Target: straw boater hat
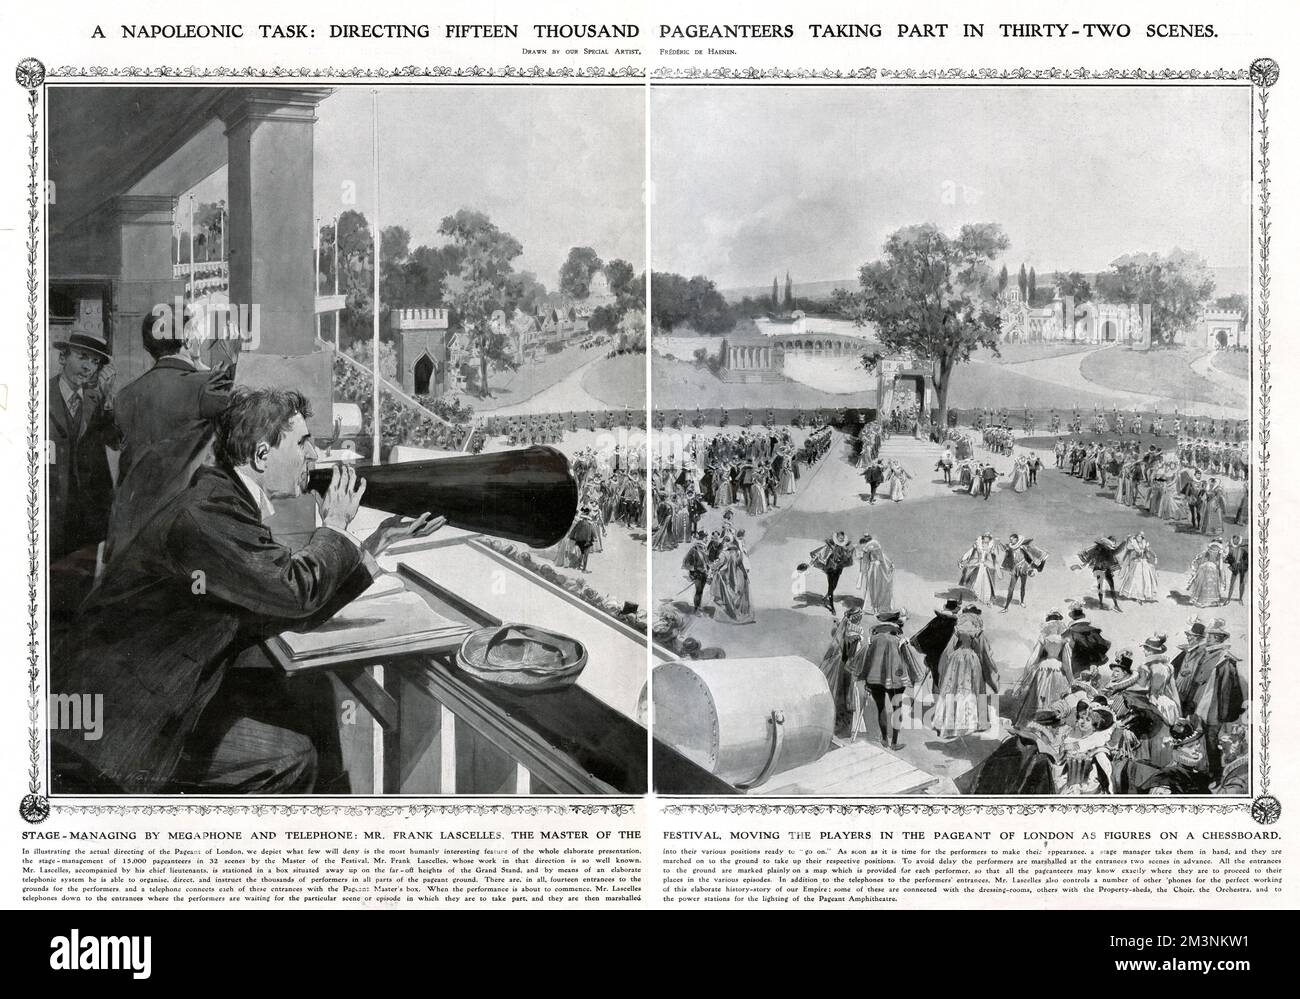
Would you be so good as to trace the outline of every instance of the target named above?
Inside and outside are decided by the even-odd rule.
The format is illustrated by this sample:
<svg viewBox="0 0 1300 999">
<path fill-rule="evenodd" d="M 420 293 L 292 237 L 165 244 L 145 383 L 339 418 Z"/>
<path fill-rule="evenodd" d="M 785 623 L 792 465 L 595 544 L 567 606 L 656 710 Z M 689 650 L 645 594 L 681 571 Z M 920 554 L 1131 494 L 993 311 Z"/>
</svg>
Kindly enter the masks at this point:
<svg viewBox="0 0 1300 999">
<path fill-rule="evenodd" d="M 77 349 L 91 354 L 106 362 L 111 361 L 111 349 L 105 340 L 88 333 L 75 332 L 69 335 L 68 340 L 56 343 L 56 349 L 62 352 L 71 349 Z"/>
</svg>

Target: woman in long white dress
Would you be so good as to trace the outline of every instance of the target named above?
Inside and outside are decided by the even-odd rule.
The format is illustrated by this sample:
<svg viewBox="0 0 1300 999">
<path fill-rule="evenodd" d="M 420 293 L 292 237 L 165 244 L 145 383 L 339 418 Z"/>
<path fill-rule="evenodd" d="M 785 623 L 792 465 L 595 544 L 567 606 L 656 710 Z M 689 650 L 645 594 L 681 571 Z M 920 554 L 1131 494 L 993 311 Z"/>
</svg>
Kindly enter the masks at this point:
<svg viewBox="0 0 1300 999">
<path fill-rule="evenodd" d="M 754 517 L 767 513 L 766 485 L 768 472 L 764 466 L 756 462 L 753 471 L 752 484 L 749 491 L 749 498 L 747 506 L 747 512 Z"/>
<path fill-rule="evenodd" d="M 960 585 L 973 591 L 976 600 L 981 603 L 992 604 L 995 598 L 996 568 L 997 551 L 991 535 L 986 534 L 976 539 L 974 544 L 962 557 L 959 563 L 961 572 Z"/>
<path fill-rule="evenodd" d="M 729 507 L 733 502 L 731 472 L 730 463 L 724 462 L 718 465 L 714 473 L 714 506 L 718 508 Z"/>
<path fill-rule="evenodd" d="M 1028 467 L 1026 458 L 1022 455 L 1017 457 L 1014 463 L 1011 484 L 1013 491 L 1017 493 L 1023 493 L 1027 491 L 1028 485 Z"/>
<path fill-rule="evenodd" d="M 892 462 L 886 462 L 881 470 L 884 476 L 880 485 L 877 491 L 877 497 L 881 499 L 890 500 L 894 498 L 897 485 L 897 481 L 893 473 Z"/>
<path fill-rule="evenodd" d="M 1119 483 L 1115 493 L 1115 503 L 1124 506 L 1134 506 L 1136 502 L 1136 484 L 1133 475 L 1136 462 L 1130 459 L 1124 462 L 1121 466 L 1119 474 Z"/>
<path fill-rule="evenodd" d="M 895 502 L 899 502 L 906 496 L 907 482 L 912 476 L 897 461 L 891 461 L 889 466 L 888 479 L 889 490 L 888 494 Z"/>
<path fill-rule="evenodd" d="M 1192 572 L 1188 582 L 1187 593 L 1192 602 L 1198 607 L 1216 607 L 1224 602 L 1224 577 L 1223 566 L 1224 550 L 1221 542 L 1214 540 L 1194 559 Z"/>
<path fill-rule="evenodd" d="M 795 491 L 795 478 L 793 462 L 793 448 L 787 446 L 780 449 L 783 460 L 780 475 L 780 492 L 784 495 L 793 495 Z"/>
<path fill-rule="evenodd" d="M 1178 490 L 1178 482 L 1176 473 L 1167 476 L 1161 491 L 1159 507 L 1154 513 L 1162 519 L 1176 524 L 1181 522 L 1189 513 L 1186 497 Z"/>
<path fill-rule="evenodd" d="M 1159 584 L 1155 569 L 1157 558 L 1143 532 L 1139 532 L 1126 545 L 1117 585 L 1118 595 L 1141 602 L 1153 602 L 1159 599 Z"/>
<path fill-rule="evenodd" d="M 884 553 L 880 542 L 868 534 L 860 539 L 858 551 L 858 564 L 859 568 L 858 587 L 862 595 L 864 610 L 877 615 L 893 611 L 894 564 Z"/>
<path fill-rule="evenodd" d="M 1072 644 L 1064 634 L 1065 626 L 1061 613 L 1054 611 L 1049 613 L 1027 662 L 1024 673 L 1015 693 L 1019 700 L 1019 706 L 1012 720 L 1012 725 L 1021 725 L 1031 721 L 1038 710 L 1044 710 L 1069 694 L 1073 683 L 1072 662 Z"/>
<path fill-rule="evenodd" d="M 978 614 L 964 613 L 959 620 L 952 637 L 939 660 L 940 686 L 936 696 L 931 726 L 941 738 L 955 738 L 987 730 L 992 726 L 996 711 L 998 675 L 996 666 L 984 635 L 982 620 Z"/>
</svg>

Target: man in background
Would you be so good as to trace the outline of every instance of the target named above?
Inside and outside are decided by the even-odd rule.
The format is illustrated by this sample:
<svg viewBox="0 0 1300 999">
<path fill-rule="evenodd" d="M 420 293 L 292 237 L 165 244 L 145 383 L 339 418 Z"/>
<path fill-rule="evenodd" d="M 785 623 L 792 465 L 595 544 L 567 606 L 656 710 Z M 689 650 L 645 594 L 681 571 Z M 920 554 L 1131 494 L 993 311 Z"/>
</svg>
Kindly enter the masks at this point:
<svg viewBox="0 0 1300 999">
<path fill-rule="evenodd" d="M 67 341 L 57 345 L 60 369 L 48 385 L 48 509 L 49 555 L 52 563 L 82 548 L 92 548 L 105 539 L 113 496 L 113 486 L 106 448 L 117 448 L 120 441 L 113 414 L 113 372 L 109 345 L 105 341 L 86 333 L 72 333 Z"/>
<path fill-rule="evenodd" d="M 187 314 L 183 329 L 175 329 L 170 309 L 161 305 L 143 319 L 142 343 L 155 362 L 153 368 L 122 389 L 115 403 L 115 416 L 123 445 L 104 558 L 109 562 L 115 550 L 125 546 L 159 509 L 188 486 L 197 468 L 210 462 L 216 418 L 227 405 L 234 382 L 239 340 L 235 338 L 218 339 L 223 360 L 210 370 L 201 362 L 202 331 L 193 329 Z"/>
</svg>

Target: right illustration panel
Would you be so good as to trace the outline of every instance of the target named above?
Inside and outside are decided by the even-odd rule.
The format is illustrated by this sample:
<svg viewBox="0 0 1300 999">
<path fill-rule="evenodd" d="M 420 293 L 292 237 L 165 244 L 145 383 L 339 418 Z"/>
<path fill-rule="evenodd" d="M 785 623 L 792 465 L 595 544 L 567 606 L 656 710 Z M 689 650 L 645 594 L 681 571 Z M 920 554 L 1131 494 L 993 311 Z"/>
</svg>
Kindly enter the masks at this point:
<svg viewBox="0 0 1300 999">
<path fill-rule="evenodd" d="M 651 684 L 658 792 L 788 797 L 1234 795 L 1251 794 L 1252 564 L 1252 94 L 1249 82 L 735 84 L 700 81 L 651 87 L 652 567 L 656 648 Z"/>
</svg>

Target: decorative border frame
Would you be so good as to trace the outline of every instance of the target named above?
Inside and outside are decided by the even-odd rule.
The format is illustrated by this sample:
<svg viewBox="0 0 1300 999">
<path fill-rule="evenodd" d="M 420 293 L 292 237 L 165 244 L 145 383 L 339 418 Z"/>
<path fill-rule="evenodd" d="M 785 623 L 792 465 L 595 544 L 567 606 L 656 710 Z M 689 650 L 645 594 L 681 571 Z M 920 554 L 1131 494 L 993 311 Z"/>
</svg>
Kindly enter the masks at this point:
<svg viewBox="0 0 1300 999">
<path fill-rule="evenodd" d="M 765 79 L 788 80 L 812 79 L 849 80 L 875 79 L 890 80 L 1151 80 L 1155 81 L 1178 80 L 1226 81 L 1252 79 L 1254 63 L 1250 69 L 1233 69 L 1219 68 L 1215 70 L 1118 68 L 1091 70 L 1084 67 L 1073 68 L 1051 67 L 1031 69 L 964 68 L 928 69 L 861 67 L 846 70 L 830 68 L 690 67 L 660 67 L 650 71 L 651 80 L 760 80 Z"/>
<path fill-rule="evenodd" d="M 1255 593 L 1258 604 L 1260 644 L 1257 758 L 1260 795 L 1251 803 L 1173 802 L 1162 804 L 1028 802 L 951 804 L 931 802 L 697 803 L 668 798 L 661 808 L 668 815 L 904 815 L 1159 814 L 1249 814 L 1258 824 L 1272 824 L 1280 817 L 1281 803 L 1270 792 L 1271 657 L 1269 650 L 1269 537 L 1271 416 L 1270 207 L 1268 91 L 1279 79 L 1279 64 L 1271 58 L 1256 59 L 1246 69 L 1004 69 L 778 68 L 685 68 L 504 66 L 500 67 L 228 67 L 58 66 L 49 71 L 34 57 L 18 63 L 14 78 L 28 93 L 27 353 L 29 395 L 27 409 L 28 686 L 29 746 L 28 792 L 19 804 L 20 815 L 31 824 L 44 821 L 54 809 L 65 815 L 366 815 L 404 817 L 443 815 L 627 815 L 637 806 L 627 803 L 548 804 L 429 803 L 353 804 L 206 804 L 176 801 L 163 804 L 52 804 L 43 789 L 41 765 L 40 660 L 40 386 L 41 330 L 39 290 L 41 178 L 38 121 L 45 80 L 114 79 L 177 80 L 232 78 L 271 80 L 355 78 L 397 80 L 412 78 L 483 79 L 568 79 L 721 80 L 860 80 L 1019 81 L 1124 80 L 1219 82 L 1249 80 L 1258 103 L 1258 294 L 1255 347 L 1260 357 L 1259 415 L 1253 440 L 1257 446 L 1257 567 Z"/>
<path fill-rule="evenodd" d="M 644 68 L 632 66 L 610 67 L 563 67 L 508 65 L 498 67 L 472 66 L 425 66 L 407 65 L 392 67 L 273 67 L 139 66 L 111 67 L 95 65 L 84 67 L 65 65 L 46 70 L 47 79 L 71 79 L 130 78 L 191 80 L 195 79 L 244 78 L 263 80 L 331 79 L 347 78 L 368 79 L 452 78 L 511 79 L 572 79 L 643 78 L 648 74 Z"/>
<path fill-rule="evenodd" d="M 966 804 L 856 803 L 849 801 L 799 803 L 795 802 L 765 803 L 739 806 L 727 803 L 694 804 L 675 800 L 660 807 L 664 814 L 678 816 L 687 815 L 738 814 L 767 816 L 774 815 L 896 815 L 902 816 L 997 815 L 1081 814 L 1159 814 L 1172 812 L 1225 815 L 1242 813 L 1246 803 L 1218 804 L 1214 803 L 1161 805 L 1143 802 L 1125 806 L 1099 803 L 1070 804 L 1067 799 L 1054 799 L 1050 803 Z"/>
<path fill-rule="evenodd" d="M 142 804 L 99 804 L 53 805 L 59 815 L 114 815 L 118 816 L 185 815 L 201 816 L 212 815 L 255 817 L 294 816 L 357 816 L 401 818 L 420 818 L 468 815 L 511 815 L 626 816 L 636 807 L 629 803 L 557 804 L 535 803 L 517 805 L 460 801 L 453 804 L 428 803 L 379 805 L 357 804 L 286 804 L 258 803 L 239 805 L 188 803 Z"/>
</svg>

